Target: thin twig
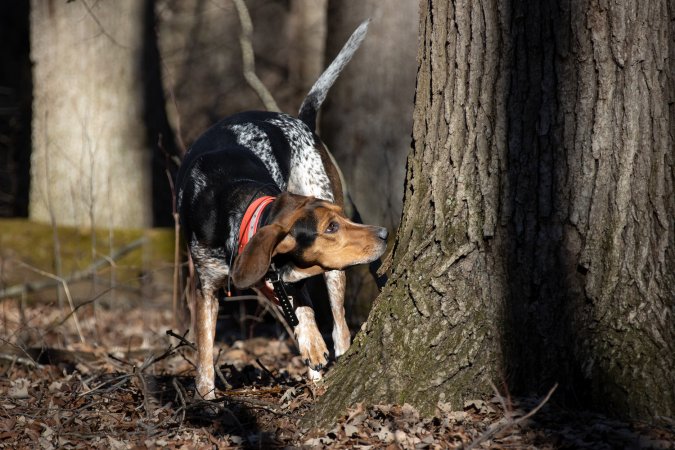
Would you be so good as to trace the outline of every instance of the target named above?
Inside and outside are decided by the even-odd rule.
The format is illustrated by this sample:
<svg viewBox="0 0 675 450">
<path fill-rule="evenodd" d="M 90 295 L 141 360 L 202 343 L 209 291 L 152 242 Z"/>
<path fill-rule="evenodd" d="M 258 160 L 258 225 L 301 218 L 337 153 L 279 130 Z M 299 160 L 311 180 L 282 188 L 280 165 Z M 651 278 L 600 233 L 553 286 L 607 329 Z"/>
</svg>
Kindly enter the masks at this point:
<svg viewBox="0 0 675 450">
<path fill-rule="evenodd" d="M 116 40 L 105 28 L 101 22 L 98 18 L 93 12 L 86 0 L 82 0 L 82 4 L 83 4 L 87 12 L 97 25 L 99 28 L 101 33 L 105 36 L 115 45 L 123 49 L 129 50 L 129 47 L 123 45 Z"/>
<path fill-rule="evenodd" d="M 233 388 L 227 381 L 225 377 L 220 369 L 219 364 L 220 366 L 220 359 L 222 355 L 222 349 L 221 347 L 218 351 L 218 355 L 215 359 L 214 365 L 214 369 L 216 374 L 222 383 L 223 383 L 225 390 L 229 390 Z"/>
<path fill-rule="evenodd" d="M 191 348 L 196 350 L 196 345 L 185 338 L 189 332 L 188 328 L 183 335 L 179 335 L 174 332 L 172 331 L 174 330 L 167 330 L 166 333 L 167 335 L 175 338 L 179 340 L 182 345 L 191 347 Z"/>
<path fill-rule="evenodd" d="M 172 300 L 173 316 L 175 321 L 174 325 L 178 326 L 183 313 L 179 313 L 178 307 L 180 284 L 180 221 L 177 209 L 177 199 L 174 181 L 170 169 L 171 156 L 166 150 L 163 145 L 163 135 L 159 134 L 157 143 L 158 147 L 163 153 L 165 157 L 165 173 L 170 187 L 172 202 L 172 217 L 174 221 L 174 258 L 173 269 Z M 185 149 L 183 145 L 183 154 L 185 153 Z"/>
<path fill-rule="evenodd" d="M 125 366 L 134 367 L 134 365 L 133 364 L 118 357 L 117 357 L 111 353 L 107 353 L 107 355 L 106 356 L 116 362 L 121 364 Z"/>
<path fill-rule="evenodd" d="M 264 306 L 266 311 L 270 311 L 280 323 L 284 326 L 285 330 L 292 340 L 297 349 L 299 346 L 297 340 L 293 331 L 287 322 L 285 317 L 279 309 L 280 307 L 263 295 L 240 295 L 238 296 L 234 296 L 226 297 L 225 301 L 257 300 L 260 304 Z"/>
<path fill-rule="evenodd" d="M 76 329 L 80 339 L 81 343 L 86 343 L 82 333 L 78 318 L 76 313 L 74 304 L 68 285 L 67 280 L 61 277 L 39 269 L 21 261 L 19 261 L 19 264 L 28 269 L 46 277 L 51 278 L 58 281 L 62 285 L 70 307 L 70 314 L 73 318 Z"/>
<path fill-rule="evenodd" d="M 159 356 L 151 355 L 146 359 L 139 369 L 140 372 L 143 372 L 152 365 L 174 354 L 176 350 L 177 350 L 183 347 L 188 346 L 195 349 L 195 345 L 186 339 L 185 340 L 185 336 L 189 331 L 188 329 L 185 333 L 185 335 L 181 336 L 176 334 L 171 330 L 167 330 L 166 334 L 175 337 L 180 341 L 178 345 L 175 346 L 171 345 Z"/>
<path fill-rule="evenodd" d="M 255 70 L 255 57 L 251 40 L 251 36 L 253 31 L 253 27 L 249 12 L 243 0 L 233 0 L 238 13 L 239 21 L 241 26 L 240 43 L 242 55 L 243 75 L 249 85 L 259 97 L 267 111 L 279 112 L 280 109 L 269 91 L 257 76 Z"/>
<path fill-rule="evenodd" d="M 26 351 L 26 349 L 21 346 L 11 342 L 1 337 L 0 336 L 0 341 L 8 345 L 17 349 L 22 353 L 23 353 L 28 360 L 32 363 L 34 367 L 38 368 L 42 367 L 41 365 L 37 363 L 33 357 Z"/>
<path fill-rule="evenodd" d="M 83 270 L 74 272 L 72 275 L 61 279 L 68 283 L 71 283 L 83 280 L 91 276 L 92 272 L 96 271 L 107 265 L 109 260 L 116 260 L 121 258 L 142 245 L 146 242 L 146 238 L 142 237 L 119 249 L 111 255 L 107 256 L 96 261 L 87 268 Z M 25 293 L 32 292 L 36 292 L 45 289 L 57 286 L 63 282 L 57 280 L 52 274 L 51 281 L 34 282 L 11 286 L 0 291 L 0 299 L 12 297 L 16 297 Z"/>
<path fill-rule="evenodd" d="M 553 393 L 557 389 L 558 385 L 557 382 L 549 391 L 547 395 L 539 402 L 539 404 L 528 413 L 516 419 L 510 417 L 506 417 L 500 421 L 492 425 L 477 439 L 470 444 L 466 450 L 470 450 L 476 447 L 496 434 L 502 432 L 507 429 L 515 426 L 531 417 L 539 411 L 548 401 Z"/>
<path fill-rule="evenodd" d="M 280 380 L 266 367 L 262 363 L 259 358 L 255 358 L 257 363 L 263 370 L 266 373 L 278 384 L 285 384 Z"/>
<path fill-rule="evenodd" d="M 96 391 L 102 390 L 106 386 L 111 386 L 107 389 L 110 391 L 115 390 L 124 384 L 131 378 L 132 374 L 124 374 L 110 380 L 104 381 L 99 385 L 93 388 L 91 388 L 87 391 L 80 394 L 79 397 L 84 397 L 82 396 L 90 395 Z"/>
<path fill-rule="evenodd" d="M 274 409 L 266 405 L 264 405 L 252 399 L 243 397 L 236 397 L 234 400 L 237 402 L 245 403 L 250 407 L 264 410 L 280 416 L 286 416 L 286 413 Z M 224 397 L 213 400 L 215 402 L 232 400 L 225 397 Z"/>
<path fill-rule="evenodd" d="M 182 412 L 181 420 L 179 426 L 179 430 L 182 425 L 185 419 L 186 410 L 187 406 L 186 399 L 187 396 L 182 385 L 178 382 L 175 376 L 172 380 L 172 384 L 176 392 L 176 394 L 180 402 L 181 406 L 175 413 Z"/>
<path fill-rule="evenodd" d="M 55 213 L 54 212 L 51 191 L 46 185 L 42 196 L 46 198 L 52 233 L 52 239 L 54 259 L 54 269 L 57 276 L 62 277 L 62 268 L 61 249 Z M 49 111 L 45 111 L 44 118 L 45 157 L 45 180 L 50 180 L 50 150 L 48 134 L 48 115 Z M 59 308 L 63 308 L 63 293 L 57 287 L 57 297 Z M 22 291 L 20 295 L 26 295 Z"/>
<path fill-rule="evenodd" d="M 512 413 L 511 408 L 507 408 L 507 406 L 504 400 L 504 397 L 502 396 L 492 380 L 489 380 L 489 383 L 495 393 L 495 394 L 501 405 L 505 415 L 507 414 L 511 415 Z"/>
<path fill-rule="evenodd" d="M 138 378 L 141 392 L 143 395 L 143 406 L 146 413 L 146 417 L 149 418 L 152 416 L 153 408 L 150 402 L 149 392 L 145 378 L 142 372 L 137 369 L 137 367 L 134 367 L 134 375 Z"/>
</svg>

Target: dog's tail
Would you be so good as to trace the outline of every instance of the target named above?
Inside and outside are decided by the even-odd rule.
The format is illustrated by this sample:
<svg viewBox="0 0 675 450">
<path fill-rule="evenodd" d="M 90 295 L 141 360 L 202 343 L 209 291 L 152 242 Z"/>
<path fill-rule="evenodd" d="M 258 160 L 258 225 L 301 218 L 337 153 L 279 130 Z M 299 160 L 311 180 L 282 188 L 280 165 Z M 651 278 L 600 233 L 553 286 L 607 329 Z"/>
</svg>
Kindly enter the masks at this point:
<svg viewBox="0 0 675 450">
<path fill-rule="evenodd" d="M 366 34 L 370 20 L 368 19 L 360 24 L 343 47 L 337 56 L 325 71 L 320 76 L 311 89 L 301 105 L 298 117 L 313 131 L 315 131 L 317 114 L 330 88 L 346 65 L 360 46 Z"/>
</svg>

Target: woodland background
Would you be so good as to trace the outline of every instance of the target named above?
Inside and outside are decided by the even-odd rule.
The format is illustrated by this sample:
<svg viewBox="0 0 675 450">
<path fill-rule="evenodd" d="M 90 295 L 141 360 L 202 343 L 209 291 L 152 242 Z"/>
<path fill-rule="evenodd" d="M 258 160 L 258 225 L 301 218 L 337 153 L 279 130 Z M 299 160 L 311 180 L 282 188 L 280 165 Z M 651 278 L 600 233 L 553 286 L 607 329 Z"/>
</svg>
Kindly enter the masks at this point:
<svg viewBox="0 0 675 450">
<path fill-rule="evenodd" d="M 253 0 L 244 2 L 208 0 L 38 0 L 0 4 L 0 320 L 2 343 L 0 350 L 0 446 L 85 447 L 255 447 L 288 446 L 426 448 L 511 446 L 521 448 L 674 448 L 675 280 L 673 129 L 674 10 L 671 3 L 534 1 L 467 2 L 388 0 Z M 264 300 L 226 302 L 220 306 L 217 403 L 193 399 L 193 350 L 179 313 L 185 295 L 184 262 L 172 211 L 172 179 L 183 152 L 199 134 L 222 117 L 241 110 L 265 108 L 255 78 L 268 88 L 281 110 L 294 114 L 311 84 L 354 29 L 367 16 L 372 20 L 368 37 L 328 96 L 318 130 L 339 162 L 363 221 L 398 228 L 383 266 L 390 280 L 380 294 L 364 268 L 352 271 L 346 306 L 355 344 L 320 385 L 307 384 L 291 338 Z M 329 335 L 330 317 L 324 313 L 320 325 Z"/>
</svg>

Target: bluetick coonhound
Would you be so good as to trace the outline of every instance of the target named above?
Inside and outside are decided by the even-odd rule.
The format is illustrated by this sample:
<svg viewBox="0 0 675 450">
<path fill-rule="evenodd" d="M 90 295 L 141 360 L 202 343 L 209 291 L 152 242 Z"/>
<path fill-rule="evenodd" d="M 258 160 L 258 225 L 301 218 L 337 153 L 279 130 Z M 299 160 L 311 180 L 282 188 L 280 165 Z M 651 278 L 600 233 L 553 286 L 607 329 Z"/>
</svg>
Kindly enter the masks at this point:
<svg viewBox="0 0 675 450">
<path fill-rule="evenodd" d="M 196 140 L 184 158 L 177 177 L 180 222 L 198 278 L 200 298 L 195 299 L 191 308 L 198 350 L 196 385 L 198 395 L 207 399 L 214 398 L 213 345 L 218 306 L 217 292 L 231 283 L 238 289 L 253 288 L 263 292 L 270 291 L 265 279 L 272 264 L 282 282 L 293 284 L 313 275 L 323 274 L 327 285 L 334 322 L 333 336 L 335 357 L 342 355 L 350 345 L 350 335 L 344 314 L 345 267 L 370 262 L 380 257 L 386 248 L 387 229 L 359 224 L 348 219 L 343 212 L 344 201 L 338 172 L 324 144 L 315 134 L 316 116 L 329 88 L 360 45 L 367 31 L 367 21 L 355 31 L 336 58 L 315 83 L 301 106 L 298 119 L 284 113 L 262 112 L 244 112 L 226 118 L 210 128 Z M 318 380 L 330 354 L 317 327 L 311 302 L 303 289 L 293 299 L 293 318 L 298 318 L 294 328 L 302 358 L 309 367 L 309 377 Z"/>
</svg>

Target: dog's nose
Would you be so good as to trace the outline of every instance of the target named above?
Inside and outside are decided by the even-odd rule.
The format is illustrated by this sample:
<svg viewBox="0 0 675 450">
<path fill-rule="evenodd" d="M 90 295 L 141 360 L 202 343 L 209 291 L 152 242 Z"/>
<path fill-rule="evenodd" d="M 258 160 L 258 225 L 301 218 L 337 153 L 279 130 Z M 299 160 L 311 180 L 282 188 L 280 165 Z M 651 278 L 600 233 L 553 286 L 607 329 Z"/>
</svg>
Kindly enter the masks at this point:
<svg viewBox="0 0 675 450">
<path fill-rule="evenodd" d="M 387 239 L 388 235 L 388 231 L 386 228 L 382 227 L 378 227 L 377 234 L 380 239 L 385 240 Z"/>
</svg>

